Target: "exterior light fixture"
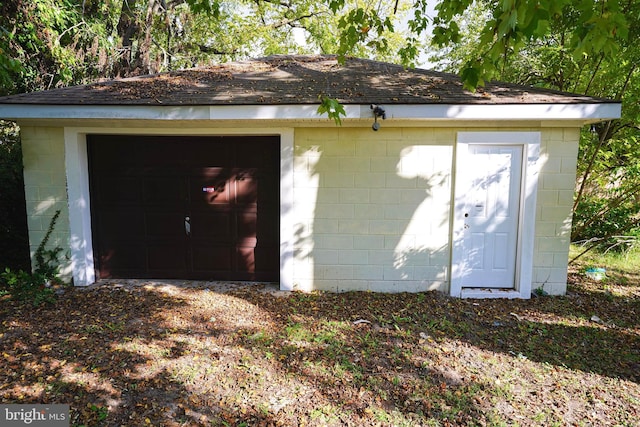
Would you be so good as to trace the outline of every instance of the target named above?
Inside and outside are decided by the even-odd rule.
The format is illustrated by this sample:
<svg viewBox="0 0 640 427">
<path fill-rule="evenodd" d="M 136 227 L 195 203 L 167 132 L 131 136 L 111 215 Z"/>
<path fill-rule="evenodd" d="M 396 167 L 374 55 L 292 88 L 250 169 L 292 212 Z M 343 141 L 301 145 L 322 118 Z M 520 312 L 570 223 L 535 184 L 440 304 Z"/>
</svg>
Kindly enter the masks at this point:
<svg viewBox="0 0 640 427">
<path fill-rule="evenodd" d="M 372 126 L 373 131 L 378 131 L 380 127 L 380 125 L 377 121 L 380 116 L 383 120 L 386 119 L 386 114 L 385 110 L 381 107 L 377 105 L 373 104 L 370 105 L 371 110 L 373 110 L 374 118 L 374 122 Z"/>
</svg>

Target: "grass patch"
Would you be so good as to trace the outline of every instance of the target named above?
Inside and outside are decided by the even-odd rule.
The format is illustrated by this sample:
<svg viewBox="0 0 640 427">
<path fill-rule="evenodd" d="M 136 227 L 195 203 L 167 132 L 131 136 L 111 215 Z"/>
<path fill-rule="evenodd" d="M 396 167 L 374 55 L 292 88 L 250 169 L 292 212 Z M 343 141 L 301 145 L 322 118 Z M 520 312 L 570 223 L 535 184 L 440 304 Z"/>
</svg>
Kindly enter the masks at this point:
<svg viewBox="0 0 640 427">
<path fill-rule="evenodd" d="M 640 247 L 621 252 L 617 252 L 611 251 L 604 253 L 592 250 L 579 257 L 573 264 L 579 271 L 584 272 L 587 268 L 594 267 L 606 268 L 608 274 L 614 273 L 618 278 L 625 282 L 635 285 L 637 284 L 638 273 L 640 272 Z M 583 247 L 571 244 L 569 256 L 570 260 L 574 259 L 584 251 Z M 623 277 L 628 274 L 631 277 Z"/>
</svg>

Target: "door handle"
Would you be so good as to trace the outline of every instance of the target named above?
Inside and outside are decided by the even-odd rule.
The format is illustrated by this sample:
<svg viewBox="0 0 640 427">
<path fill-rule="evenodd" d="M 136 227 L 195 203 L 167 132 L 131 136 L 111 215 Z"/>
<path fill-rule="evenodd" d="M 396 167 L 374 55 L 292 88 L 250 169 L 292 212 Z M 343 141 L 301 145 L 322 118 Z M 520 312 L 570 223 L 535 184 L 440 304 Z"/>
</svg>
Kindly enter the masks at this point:
<svg viewBox="0 0 640 427">
<path fill-rule="evenodd" d="M 190 217 L 188 216 L 186 216 L 184 220 L 185 232 L 187 236 L 190 236 L 191 232 Z"/>
</svg>

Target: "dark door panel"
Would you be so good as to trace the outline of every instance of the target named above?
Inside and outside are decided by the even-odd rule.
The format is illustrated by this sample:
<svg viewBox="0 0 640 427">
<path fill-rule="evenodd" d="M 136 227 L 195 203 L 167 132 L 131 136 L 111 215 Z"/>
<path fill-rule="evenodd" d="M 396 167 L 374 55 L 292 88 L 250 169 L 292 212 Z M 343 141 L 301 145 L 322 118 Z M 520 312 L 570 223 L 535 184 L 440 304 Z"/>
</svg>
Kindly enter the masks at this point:
<svg viewBox="0 0 640 427">
<path fill-rule="evenodd" d="M 141 210 L 109 207 L 104 207 L 101 213 L 100 219 L 94 222 L 94 229 L 102 236 L 105 241 L 116 239 L 126 241 L 138 241 L 144 237 L 144 228 L 145 224 L 143 212 Z"/>
<path fill-rule="evenodd" d="M 180 209 L 186 200 L 186 195 L 184 178 L 178 175 L 170 176 L 147 176 L 142 179 L 142 204 L 146 206 L 152 206 L 156 205 L 159 209 Z M 154 170 L 155 173 L 161 173 L 163 170 Z"/>
<path fill-rule="evenodd" d="M 170 242 L 181 241 L 185 240 L 187 235 L 184 216 L 181 212 L 150 212 L 145 215 L 144 228 L 144 235 L 149 239 L 169 239 Z"/>
<path fill-rule="evenodd" d="M 279 137 L 185 137 L 92 135 L 87 138 L 88 142 L 94 251 L 99 278 L 167 278 L 277 281 L 279 276 Z"/>
<path fill-rule="evenodd" d="M 96 191 L 95 199 L 101 204 L 122 206 L 123 205 L 130 205 L 137 206 L 140 202 L 140 198 L 139 177 L 133 176 L 123 177 L 111 176 L 112 173 L 106 172 L 99 177 L 94 184 Z M 103 186 L 101 180 L 105 181 Z"/>
<path fill-rule="evenodd" d="M 193 248 L 192 266 L 193 268 L 191 277 L 195 279 L 210 279 L 212 276 L 219 280 L 243 280 L 234 274 L 233 253 L 235 248 L 224 246 L 215 247 L 210 245 L 206 246 L 200 246 L 194 243 Z"/>
<path fill-rule="evenodd" d="M 218 244 L 223 243 L 229 245 L 234 241 L 235 237 L 233 233 L 233 221 L 232 212 L 228 211 L 214 211 L 216 212 L 204 213 L 200 212 L 196 213 L 192 213 L 190 217 L 192 234 L 192 240 L 195 242 L 214 242 Z"/>
<path fill-rule="evenodd" d="M 186 245 L 171 245 L 161 241 L 160 242 L 148 241 L 147 243 L 148 265 L 147 265 L 149 273 L 163 274 L 172 277 L 179 278 L 187 268 L 185 253 Z"/>
<path fill-rule="evenodd" d="M 141 271 L 140 266 L 147 264 L 146 249 L 143 243 L 131 244 L 113 240 L 104 243 L 104 247 L 111 248 L 102 251 L 96 261 L 100 267 L 100 278 L 147 277 Z"/>
</svg>

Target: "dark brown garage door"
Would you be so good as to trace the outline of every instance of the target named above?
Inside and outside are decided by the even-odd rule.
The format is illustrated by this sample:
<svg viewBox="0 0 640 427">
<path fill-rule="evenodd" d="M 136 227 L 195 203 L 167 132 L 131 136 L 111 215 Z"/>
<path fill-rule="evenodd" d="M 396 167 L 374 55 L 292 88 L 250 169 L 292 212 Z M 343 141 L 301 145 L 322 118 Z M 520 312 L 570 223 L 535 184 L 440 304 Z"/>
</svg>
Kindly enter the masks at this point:
<svg viewBox="0 0 640 427">
<path fill-rule="evenodd" d="M 279 137 L 181 137 L 92 135 L 87 137 L 89 154 L 92 225 L 97 272 L 99 278 L 164 278 L 220 280 L 277 281 L 279 276 Z"/>
</svg>

